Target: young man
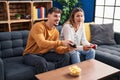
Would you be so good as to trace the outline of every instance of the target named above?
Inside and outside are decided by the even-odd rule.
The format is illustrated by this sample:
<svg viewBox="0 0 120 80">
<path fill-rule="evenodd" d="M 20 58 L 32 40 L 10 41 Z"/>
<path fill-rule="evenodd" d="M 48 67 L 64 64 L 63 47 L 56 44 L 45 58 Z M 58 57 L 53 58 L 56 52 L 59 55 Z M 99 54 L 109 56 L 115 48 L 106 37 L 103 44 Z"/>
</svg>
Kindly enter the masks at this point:
<svg viewBox="0 0 120 80">
<path fill-rule="evenodd" d="M 57 26 L 58 25 L 60 20 L 61 14 L 62 13 L 61 10 L 55 7 L 54 7 L 50 9 L 49 10 L 47 16 L 48 20 L 45 22 L 46 21 L 38 22 L 35 24 L 34 25 L 31 30 L 29 34 L 28 41 L 25 49 L 23 54 L 24 56 L 24 60 L 25 64 L 26 64 L 36 67 L 37 73 L 41 73 L 42 72 L 48 71 L 48 62 L 54 62 L 55 64 L 55 68 L 57 68 L 65 66 L 69 64 L 69 58 L 67 53 L 65 52 L 70 52 L 68 51 L 72 50 L 69 46 L 70 43 L 71 45 L 71 41 L 67 40 L 62 40 L 64 41 L 59 40 L 59 33 L 55 26 Z M 49 51 L 53 50 L 56 52 L 51 52 Z"/>
</svg>

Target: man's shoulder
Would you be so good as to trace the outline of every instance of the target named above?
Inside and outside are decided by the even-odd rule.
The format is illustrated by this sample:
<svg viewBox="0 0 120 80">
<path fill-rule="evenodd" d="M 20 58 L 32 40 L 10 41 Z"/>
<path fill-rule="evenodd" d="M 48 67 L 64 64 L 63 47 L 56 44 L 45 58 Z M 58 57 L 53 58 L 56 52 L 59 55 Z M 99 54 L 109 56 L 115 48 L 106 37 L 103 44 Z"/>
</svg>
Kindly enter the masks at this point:
<svg viewBox="0 0 120 80">
<path fill-rule="evenodd" d="M 44 25 L 45 27 L 44 23 L 46 22 L 42 21 L 40 22 L 36 22 L 33 26 L 33 28 L 41 29 L 40 28 L 42 29 L 45 28 Z"/>
<path fill-rule="evenodd" d="M 45 22 L 43 21 L 39 21 L 41 22 L 37 22 L 33 25 L 36 26 L 36 25 L 39 26 L 44 26 Z"/>
</svg>

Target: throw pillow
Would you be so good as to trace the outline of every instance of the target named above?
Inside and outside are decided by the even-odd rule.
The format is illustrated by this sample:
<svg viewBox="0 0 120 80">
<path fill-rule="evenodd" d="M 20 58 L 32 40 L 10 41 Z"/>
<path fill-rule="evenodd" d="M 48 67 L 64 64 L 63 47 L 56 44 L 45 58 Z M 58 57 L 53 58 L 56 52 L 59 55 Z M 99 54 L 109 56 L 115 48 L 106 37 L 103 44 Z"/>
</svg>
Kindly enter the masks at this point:
<svg viewBox="0 0 120 80">
<path fill-rule="evenodd" d="M 114 37 L 113 24 L 111 23 L 107 24 L 90 24 L 91 36 L 91 41 L 93 44 L 104 45 L 111 45 L 116 44 L 115 39 L 114 41 Z"/>
<path fill-rule="evenodd" d="M 90 27 L 90 23 L 84 23 L 85 28 L 85 32 L 87 40 L 90 42 L 91 40 L 91 36 Z"/>
</svg>

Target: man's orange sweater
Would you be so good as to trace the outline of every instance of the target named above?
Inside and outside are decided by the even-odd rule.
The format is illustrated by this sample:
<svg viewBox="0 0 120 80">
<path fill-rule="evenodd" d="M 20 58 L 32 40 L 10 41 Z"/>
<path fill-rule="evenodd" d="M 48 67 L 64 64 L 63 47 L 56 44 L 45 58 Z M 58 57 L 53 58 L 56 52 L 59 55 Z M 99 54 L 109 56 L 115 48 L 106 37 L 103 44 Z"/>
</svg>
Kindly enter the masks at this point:
<svg viewBox="0 0 120 80">
<path fill-rule="evenodd" d="M 59 33 L 57 29 L 55 28 L 57 27 L 48 28 L 45 23 L 44 20 L 43 22 L 39 22 L 35 24 L 34 25 L 31 30 L 29 34 L 27 44 L 25 49 L 23 55 L 26 54 L 43 54 L 48 52 L 49 50 L 54 49 L 55 51 L 56 52 L 60 54 L 63 54 L 69 51 L 68 47 L 64 47 L 62 41 L 59 40 Z"/>
</svg>

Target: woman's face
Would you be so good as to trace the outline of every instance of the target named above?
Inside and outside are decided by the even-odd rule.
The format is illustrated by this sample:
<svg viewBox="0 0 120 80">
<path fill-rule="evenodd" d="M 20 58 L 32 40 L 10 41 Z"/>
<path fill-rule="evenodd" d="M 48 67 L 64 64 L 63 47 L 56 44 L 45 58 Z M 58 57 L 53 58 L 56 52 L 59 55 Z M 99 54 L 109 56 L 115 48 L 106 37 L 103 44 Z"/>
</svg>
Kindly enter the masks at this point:
<svg viewBox="0 0 120 80">
<path fill-rule="evenodd" d="M 84 22 L 84 16 L 83 12 L 79 11 L 80 12 L 76 12 L 74 16 L 74 20 L 75 24 L 79 25 L 81 22 Z"/>
</svg>

